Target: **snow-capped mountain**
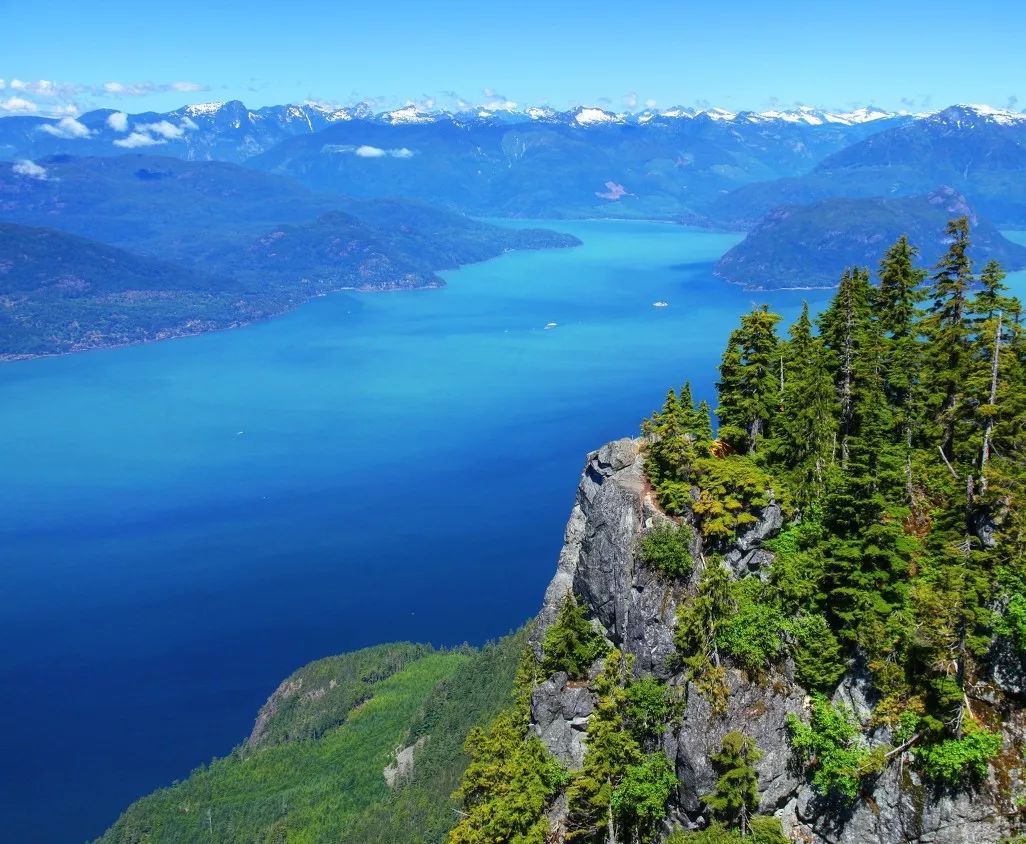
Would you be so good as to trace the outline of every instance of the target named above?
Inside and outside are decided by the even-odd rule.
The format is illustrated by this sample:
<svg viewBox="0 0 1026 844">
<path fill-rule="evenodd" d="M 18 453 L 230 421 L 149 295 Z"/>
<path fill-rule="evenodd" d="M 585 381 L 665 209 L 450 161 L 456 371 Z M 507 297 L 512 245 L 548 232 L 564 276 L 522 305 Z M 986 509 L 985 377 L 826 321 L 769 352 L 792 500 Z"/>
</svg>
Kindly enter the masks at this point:
<svg viewBox="0 0 1026 844">
<path fill-rule="evenodd" d="M 816 135 L 827 136 L 831 130 L 842 130 L 843 141 L 859 141 L 863 136 L 858 130 L 849 138 L 843 130 L 879 129 L 924 120 L 955 126 L 984 124 L 1010 127 L 1026 123 L 1025 113 L 985 106 L 958 105 L 930 115 L 900 114 L 869 106 L 846 111 L 833 111 L 805 106 L 759 111 L 732 111 L 720 108 L 677 107 L 620 113 L 587 104 L 566 111 L 501 102 L 456 112 L 432 109 L 413 103 L 378 113 L 365 103 L 349 107 L 310 101 L 303 103 L 250 109 L 238 100 L 192 104 L 171 112 L 130 114 L 105 110 L 89 112 L 77 118 L 0 117 L 0 158 L 31 158 L 55 153 L 104 155 L 121 154 L 129 150 L 147 148 L 180 158 L 221 159 L 240 162 L 261 154 L 292 137 L 314 134 L 341 122 L 364 123 L 401 128 L 420 125 L 455 124 L 466 129 L 524 124 L 541 124 L 586 129 L 623 126 L 649 126 L 688 134 L 687 124 L 718 124 L 743 133 L 753 126 L 763 138 L 765 130 L 780 131 L 784 137 L 788 126 L 808 130 L 814 148 Z M 844 144 L 835 144 L 823 154 L 838 151 Z M 793 141 L 808 146 L 811 142 L 804 136 Z"/>
<path fill-rule="evenodd" d="M 107 156 L 141 152 L 189 160 L 223 160 L 294 177 L 312 188 L 370 196 L 410 196 L 470 213 L 523 216 L 624 215 L 703 220 L 735 227 L 790 198 L 797 201 L 849 194 L 860 196 L 927 192 L 942 184 L 954 184 L 1000 222 L 1018 218 L 1016 201 L 1005 216 L 977 194 L 974 179 L 981 170 L 1002 172 L 997 182 L 1011 196 L 1019 189 L 1004 178 L 1026 168 L 1026 114 L 987 106 L 957 105 L 929 115 L 894 114 L 872 106 L 845 111 L 801 107 L 760 111 L 680 107 L 624 113 L 586 104 L 566 111 L 501 102 L 453 113 L 412 104 L 378 113 L 365 104 L 349 107 L 314 102 L 250 109 L 238 101 L 193 104 L 167 113 L 127 114 L 106 109 L 73 118 L 0 118 L 0 158 L 37 162 L 53 154 Z"/>
</svg>

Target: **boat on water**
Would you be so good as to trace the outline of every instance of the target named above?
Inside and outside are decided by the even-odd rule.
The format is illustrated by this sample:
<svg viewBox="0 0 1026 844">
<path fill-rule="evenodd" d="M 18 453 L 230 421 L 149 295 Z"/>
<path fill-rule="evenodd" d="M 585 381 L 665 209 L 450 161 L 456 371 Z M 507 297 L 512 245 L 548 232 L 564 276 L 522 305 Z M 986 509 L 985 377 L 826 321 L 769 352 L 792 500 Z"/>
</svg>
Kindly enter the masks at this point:
<svg viewBox="0 0 1026 844">
<path fill-rule="evenodd" d="M 555 328 L 558 327 L 558 323 L 554 322 L 549 322 L 544 326 L 544 330 L 550 330 Z"/>
<path fill-rule="evenodd" d="M 652 307 L 660 308 L 664 308 L 669 306 L 668 302 L 660 300 L 652 303 Z"/>
</svg>

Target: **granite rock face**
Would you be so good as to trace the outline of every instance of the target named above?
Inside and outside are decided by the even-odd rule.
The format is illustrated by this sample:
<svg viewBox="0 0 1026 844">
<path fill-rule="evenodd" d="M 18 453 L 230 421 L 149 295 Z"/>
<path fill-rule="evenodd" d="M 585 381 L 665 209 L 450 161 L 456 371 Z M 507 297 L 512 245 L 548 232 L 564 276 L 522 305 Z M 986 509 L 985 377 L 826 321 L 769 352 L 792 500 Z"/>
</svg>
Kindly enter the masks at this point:
<svg viewBox="0 0 1026 844">
<path fill-rule="evenodd" d="M 594 624 L 611 645 L 633 656 L 635 674 L 651 674 L 683 689 L 683 715 L 666 726 L 661 745 L 677 771 L 679 783 L 665 827 L 700 827 L 706 822 L 701 797 L 713 788 L 716 774 L 709 761 L 725 734 L 736 729 L 752 737 L 764 756 L 758 763 L 760 812 L 777 814 L 791 840 L 808 844 L 998 844 L 1013 836 L 1013 795 L 1026 793 L 1017 753 L 1009 753 L 1010 764 L 973 792 L 942 793 L 924 785 L 904 760 L 895 760 L 879 777 L 868 794 L 846 811 L 824 804 L 794 764 L 787 739 L 786 722 L 788 715 L 807 716 L 811 699 L 796 681 L 789 660 L 757 681 L 728 665 L 727 682 L 731 692 L 726 712 L 716 713 L 673 662 L 673 636 L 677 607 L 694 590 L 704 564 L 700 539 L 693 540 L 695 571 L 688 579 L 672 580 L 638 562 L 638 548 L 645 531 L 668 517 L 662 513 L 644 476 L 640 441 L 625 439 L 607 445 L 588 456 L 568 524 L 558 566 L 537 619 L 532 644 L 539 656 L 544 635 L 569 593 L 587 609 Z M 572 769 L 580 768 L 586 749 L 586 728 L 596 701 L 586 682 L 568 682 L 565 674 L 554 674 L 536 687 L 532 697 L 532 727 L 555 756 Z M 756 515 L 754 525 L 723 552 L 723 560 L 735 577 L 764 574 L 773 556 L 762 544 L 781 530 L 783 519 L 779 505 L 772 501 Z M 1026 673 L 1005 656 L 995 661 L 992 705 L 1001 709 L 1007 750 L 1023 747 L 1026 725 L 1013 695 L 1022 695 Z M 866 667 L 854 663 L 835 691 L 834 700 L 846 704 L 866 727 L 875 699 Z M 553 840 L 560 841 L 566 825 L 566 800 L 561 796 L 549 811 Z"/>
</svg>

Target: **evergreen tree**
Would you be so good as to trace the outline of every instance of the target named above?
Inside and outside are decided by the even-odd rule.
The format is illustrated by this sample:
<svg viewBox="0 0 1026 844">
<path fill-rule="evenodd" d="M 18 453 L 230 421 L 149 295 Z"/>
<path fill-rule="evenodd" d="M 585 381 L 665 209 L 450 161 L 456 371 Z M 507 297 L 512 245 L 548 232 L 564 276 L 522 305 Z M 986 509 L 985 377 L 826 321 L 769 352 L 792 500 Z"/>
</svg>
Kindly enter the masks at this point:
<svg viewBox="0 0 1026 844">
<path fill-rule="evenodd" d="M 839 422 L 838 429 L 841 465 L 847 463 L 849 441 L 855 425 L 855 409 L 859 386 L 856 382 L 860 373 L 866 373 L 867 369 L 858 365 L 865 362 L 867 354 L 873 354 L 875 350 L 868 349 L 878 340 L 878 331 L 873 324 L 871 308 L 871 288 L 867 271 L 856 268 L 844 271 L 837 292 L 829 307 L 820 318 L 820 333 L 825 347 L 830 354 L 829 359 L 836 386 Z"/>
<path fill-rule="evenodd" d="M 968 218 L 964 217 L 948 222 L 947 234 L 951 240 L 948 249 L 935 268 L 930 289 L 931 304 L 926 325 L 928 340 L 926 351 L 929 365 L 928 391 L 926 397 L 927 418 L 946 458 L 950 461 L 957 460 L 954 449 L 961 388 L 968 356 L 968 341 L 970 330 L 968 319 L 970 295 L 974 280 L 968 249 L 970 244 Z"/>
<path fill-rule="evenodd" d="M 605 831 L 609 842 L 617 841 L 620 820 L 614 812 L 613 795 L 631 766 L 641 762 L 643 756 L 639 742 L 623 725 L 623 715 L 627 702 L 625 687 L 631 672 L 630 662 L 618 651 L 611 651 L 603 671 L 595 682 L 596 704 L 588 722 L 587 735 L 587 751 L 582 768 L 575 774 L 567 793 L 569 809 L 568 826 L 568 840 L 592 840 Z"/>
<path fill-rule="evenodd" d="M 797 322 L 791 326 L 785 366 L 786 376 L 781 399 L 781 408 L 775 425 L 774 458 L 788 469 L 794 479 L 795 497 L 798 504 L 805 506 L 816 500 L 823 488 L 824 476 L 835 431 L 833 418 L 834 404 L 833 387 L 818 340 L 813 335 L 807 302 Z"/>
<path fill-rule="evenodd" d="M 702 798 L 718 819 L 738 828 L 743 837 L 749 834 L 751 817 L 756 812 L 759 803 L 758 776 L 754 766 L 763 755 L 756 747 L 752 739 L 739 731 L 731 731 L 724 736 L 720 750 L 709 758 L 718 773 L 714 791 Z"/>
<path fill-rule="evenodd" d="M 708 443 L 712 441 L 714 437 L 711 416 L 711 410 L 707 401 L 703 398 L 698 407 L 697 414 L 696 429 L 697 441 L 701 443 Z"/>
<path fill-rule="evenodd" d="M 720 401 L 716 412 L 721 424 L 720 436 L 738 451 L 757 452 L 762 439 L 771 435 L 770 423 L 779 406 L 781 357 L 775 326 L 780 319 L 779 315 L 770 313 L 766 305 L 740 317 L 742 325 L 731 334 L 720 367 L 720 379 L 717 385 Z"/>
<path fill-rule="evenodd" d="M 591 665 L 604 653 L 606 646 L 600 634 L 592 627 L 585 614 L 584 609 L 576 604 L 571 595 L 567 595 L 555 620 L 546 632 L 544 639 L 542 667 L 548 674 L 563 670 L 572 680 L 585 677 Z"/>
<path fill-rule="evenodd" d="M 690 384 L 689 382 L 685 382 L 680 391 L 679 402 L 682 428 L 693 440 L 697 438 L 697 432 L 700 426 L 700 421 L 698 413 L 696 409 Z"/>
<path fill-rule="evenodd" d="M 912 448 L 915 420 L 920 414 L 916 404 L 920 370 L 919 317 L 918 305 L 924 298 L 923 284 L 927 273 L 913 265 L 919 250 L 903 235 L 886 253 L 879 267 L 880 283 L 875 294 L 875 303 L 884 345 L 882 361 L 886 394 L 892 408 L 896 430 L 902 444 L 906 502 L 911 504 L 913 499 Z"/>
<path fill-rule="evenodd" d="M 725 675 L 721 663 L 716 634 L 735 609 L 730 586 L 730 573 L 719 559 L 709 559 L 706 563 L 696 594 L 679 607 L 674 638 L 679 660 L 688 668 L 690 678 L 708 699 L 713 710 L 722 710 L 725 705 Z"/>
</svg>

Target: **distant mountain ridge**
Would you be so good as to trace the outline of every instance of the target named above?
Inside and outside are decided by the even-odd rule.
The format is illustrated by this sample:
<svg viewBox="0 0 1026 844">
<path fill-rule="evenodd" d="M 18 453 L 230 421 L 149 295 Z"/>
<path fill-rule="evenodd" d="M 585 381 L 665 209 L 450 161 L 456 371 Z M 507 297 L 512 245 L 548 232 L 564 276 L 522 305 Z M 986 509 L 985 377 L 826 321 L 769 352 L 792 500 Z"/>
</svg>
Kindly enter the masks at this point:
<svg viewBox="0 0 1026 844">
<path fill-rule="evenodd" d="M 930 171 L 919 150 L 903 174 L 898 161 L 875 162 L 893 144 L 896 156 L 910 145 L 899 140 L 949 130 L 972 136 L 978 144 L 1018 145 L 1007 137 L 1026 133 L 1025 114 L 986 106 L 957 106 L 929 115 L 890 112 L 870 107 L 841 112 L 807 107 L 761 111 L 683 108 L 621 112 L 586 105 L 561 112 L 547 107 L 515 108 L 511 103 L 450 112 L 413 105 L 377 112 L 366 105 L 339 107 L 313 103 L 248 109 L 241 101 L 193 104 L 170 112 L 130 115 L 110 110 L 91 111 L 78 118 L 9 117 L 0 119 L 0 158 L 33 163 L 55 155 L 110 157 L 132 152 L 148 152 L 181 159 L 225 161 L 289 176 L 316 190 L 371 197 L 410 196 L 468 214 L 519 217 L 601 217 L 663 219 L 726 228 L 745 228 L 783 199 L 805 202 L 831 195 L 917 195 L 939 184 L 954 184 L 978 204 L 980 191 L 956 182 L 953 174 Z M 1004 221 L 1020 216 L 1015 202 L 1009 214 L 994 214 L 983 205 L 988 214 Z M 975 169 L 963 181 L 975 181 Z"/>
<path fill-rule="evenodd" d="M 981 263 L 995 258 L 1009 271 L 1026 268 L 1026 248 L 1005 238 L 992 223 L 977 216 L 964 197 L 948 186 L 917 197 L 857 198 L 832 197 L 804 205 L 785 205 L 767 213 L 741 242 L 728 251 L 716 264 L 715 273 L 724 279 L 756 290 L 830 288 L 838 284 L 838 267 L 863 266 L 875 271 L 882 248 L 905 234 L 920 251 L 918 265 L 932 268 L 948 246 L 944 233 L 947 220 L 963 216 L 970 217 L 974 254 Z"/>
<path fill-rule="evenodd" d="M 236 326 L 278 314 L 318 295 L 340 290 L 385 290 L 441 287 L 445 283 L 435 272 L 497 256 L 508 250 L 574 246 L 577 238 L 545 230 L 501 228 L 410 200 L 353 200 L 316 194 L 289 180 L 222 162 L 194 162 L 137 154 L 97 158 L 52 157 L 41 164 L 45 178 L 25 176 L 14 165 L 0 164 L 0 359 L 50 354 L 159 339 Z"/>
<path fill-rule="evenodd" d="M 803 204 L 831 197 L 912 196 L 928 192 L 938 185 L 948 185 L 965 195 L 979 212 L 999 224 L 1026 227 L 1026 181 L 1021 177 L 1026 168 L 1026 114 L 977 106 L 954 106 L 901 125 L 887 127 L 823 158 L 806 174 L 742 186 L 716 199 L 707 209 L 710 218 L 722 225 L 746 229 L 770 209 L 785 204 Z"/>
</svg>

